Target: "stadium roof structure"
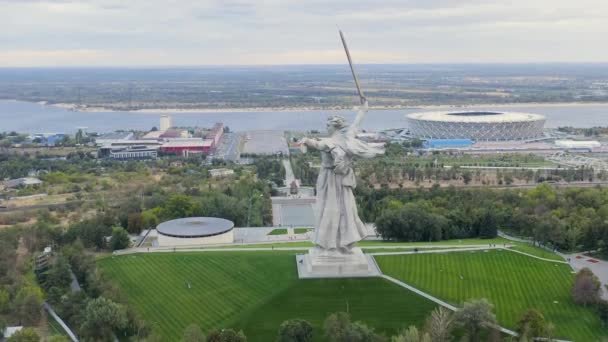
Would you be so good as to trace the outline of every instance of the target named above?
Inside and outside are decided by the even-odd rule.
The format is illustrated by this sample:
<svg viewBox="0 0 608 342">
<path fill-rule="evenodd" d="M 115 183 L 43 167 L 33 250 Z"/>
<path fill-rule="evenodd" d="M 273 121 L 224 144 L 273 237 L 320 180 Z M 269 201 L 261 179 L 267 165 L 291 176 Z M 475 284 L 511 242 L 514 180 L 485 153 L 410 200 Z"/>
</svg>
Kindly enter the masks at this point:
<svg viewBox="0 0 608 342">
<path fill-rule="evenodd" d="M 184 218 L 167 221 L 160 224 L 156 227 L 158 233 L 167 236 L 182 238 L 192 238 L 213 236 L 223 234 L 230 231 L 234 228 L 234 224 L 232 221 L 220 218 L 210 217 L 187 217 L 189 218 Z"/>
<path fill-rule="evenodd" d="M 421 120 L 447 122 L 466 123 L 503 123 L 544 120 L 544 116 L 537 114 L 514 112 L 497 112 L 483 111 L 457 112 L 439 111 L 437 112 L 426 112 L 409 114 L 408 118 Z"/>
<path fill-rule="evenodd" d="M 474 111 L 440 111 L 436 112 L 426 112 L 414 113 L 406 115 L 411 135 L 424 139 L 470 139 L 476 141 L 499 141 L 536 139 L 543 136 L 543 128 L 545 121 L 545 117 L 537 114 L 512 112 Z"/>
</svg>

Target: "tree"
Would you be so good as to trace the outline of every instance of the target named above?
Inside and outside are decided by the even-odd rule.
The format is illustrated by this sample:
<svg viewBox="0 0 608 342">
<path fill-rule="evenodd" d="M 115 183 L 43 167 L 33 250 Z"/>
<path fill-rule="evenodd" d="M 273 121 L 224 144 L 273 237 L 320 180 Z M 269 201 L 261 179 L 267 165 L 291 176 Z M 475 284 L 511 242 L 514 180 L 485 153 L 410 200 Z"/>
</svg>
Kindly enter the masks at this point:
<svg viewBox="0 0 608 342">
<path fill-rule="evenodd" d="M 144 227 L 143 222 L 143 217 L 141 213 L 137 212 L 136 213 L 132 213 L 128 215 L 127 222 L 127 228 L 130 233 L 135 234 L 139 234 L 143 228 Z"/>
<path fill-rule="evenodd" d="M 125 329 L 127 322 L 127 317 L 125 308 L 121 305 L 103 297 L 99 297 L 90 301 L 89 301 L 85 309 L 84 318 L 84 322 L 81 328 L 83 335 L 98 338 L 105 340 L 111 340 L 115 330 Z"/>
<path fill-rule="evenodd" d="M 324 335 L 326 340 L 330 342 L 368 342 L 385 341 L 382 336 L 375 334 L 375 332 L 364 324 L 360 322 L 351 322 L 349 313 L 339 312 L 328 316 L 324 323 Z"/>
<path fill-rule="evenodd" d="M 222 329 L 221 331 L 215 330 L 209 333 L 207 337 L 207 342 L 247 342 L 247 338 L 241 330 L 237 332 L 232 329 Z"/>
<path fill-rule="evenodd" d="M 479 341 L 480 334 L 484 329 L 493 328 L 496 324 L 496 320 L 495 316 L 492 312 L 492 305 L 485 299 L 480 299 L 467 302 L 465 302 L 463 308 L 455 313 L 455 322 L 460 326 L 464 328 L 466 332 L 468 340 L 472 342 Z"/>
<path fill-rule="evenodd" d="M 71 282 L 71 277 L 70 268 L 67 260 L 63 257 L 59 257 L 48 271 L 46 277 L 44 284 L 45 288 L 48 289 L 52 287 L 56 287 L 60 289 L 66 289 L 70 286 Z"/>
<path fill-rule="evenodd" d="M 312 341 L 313 333 L 313 327 L 308 321 L 300 319 L 291 319 L 283 322 L 279 328 L 277 340 L 279 342 L 307 342 Z"/>
<path fill-rule="evenodd" d="M 433 310 L 426 323 L 426 331 L 428 331 L 433 342 L 446 342 L 451 340 L 451 334 L 453 327 L 453 322 L 454 318 L 452 312 L 440 306 Z"/>
<path fill-rule="evenodd" d="M 188 196 L 179 194 L 175 194 L 170 197 L 167 201 L 164 207 L 163 212 L 163 216 L 166 218 L 171 219 L 188 217 L 192 216 L 194 205 L 192 199 Z"/>
<path fill-rule="evenodd" d="M 110 241 L 110 247 L 112 250 L 116 250 L 128 248 L 130 244 L 130 239 L 127 231 L 123 228 L 119 226 L 112 227 L 112 233 Z"/>
<path fill-rule="evenodd" d="M 601 287 L 601 283 L 597 277 L 593 273 L 589 268 L 583 268 L 576 274 L 572 290 L 572 295 L 574 300 L 577 304 L 581 304 L 585 306 L 589 304 L 598 302 L 601 296 L 602 291 Z"/>
<path fill-rule="evenodd" d="M 421 334 L 416 327 L 412 325 L 398 335 L 391 338 L 391 342 L 431 342 L 431 338 L 429 334 L 425 333 Z"/>
<path fill-rule="evenodd" d="M 70 341 L 66 336 L 58 335 L 54 335 L 49 338 L 48 338 L 47 342 L 70 342 Z"/>
<path fill-rule="evenodd" d="M 36 342 L 40 341 L 40 337 L 37 333 L 33 328 L 24 328 L 14 333 L 11 337 L 7 339 L 7 342 Z"/>
<path fill-rule="evenodd" d="M 189 324 L 184 331 L 183 339 L 181 339 L 185 342 L 205 342 L 206 340 L 205 336 L 199 326 L 195 324 Z"/>
<path fill-rule="evenodd" d="M 598 315 L 603 326 L 606 326 L 608 323 L 608 301 L 604 300 L 601 300 L 597 302 L 596 309 Z"/>
<path fill-rule="evenodd" d="M 520 335 L 521 339 L 527 339 L 531 340 L 536 337 L 540 337 L 544 336 L 546 323 L 543 315 L 538 310 L 534 309 L 528 309 L 522 316 L 518 321 L 516 330 Z"/>
<path fill-rule="evenodd" d="M 449 222 L 444 216 L 430 212 L 424 205 L 413 203 L 408 203 L 401 208 L 384 210 L 380 216 L 376 219 L 376 225 L 378 233 L 386 240 L 419 241 L 435 241 L 442 239 L 442 232 L 447 229 Z"/>
<path fill-rule="evenodd" d="M 34 325 L 39 321 L 41 308 L 43 300 L 42 290 L 36 286 L 24 286 L 17 294 L 14 301 L 17 313 L 22 323 L 26 325 Z"/>
<path fill-rule="evenodd" d="M 8 291 L 7 291 L 4 289 L 0 289 L 0 314 L 5 313 L 9 310 L 10 299 Z"/>
<path fill-rule="evenodd" d="M 470 171 L 466 171 L 462 173 L 462 178 L 465 185 L 469 184 L 472 179 L 472 175 Z"/>
</svg>

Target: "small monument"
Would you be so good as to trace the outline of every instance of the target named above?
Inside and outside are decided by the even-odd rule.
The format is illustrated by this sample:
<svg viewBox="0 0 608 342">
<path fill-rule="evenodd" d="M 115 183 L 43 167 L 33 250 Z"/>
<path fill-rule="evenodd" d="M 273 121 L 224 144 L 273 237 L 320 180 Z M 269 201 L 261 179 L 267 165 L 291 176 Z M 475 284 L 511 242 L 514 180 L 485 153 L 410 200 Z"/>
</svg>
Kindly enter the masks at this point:
<svg viewBox="0 0 608 342">
<path fill-rule="evenodd" d="M 306 153 L 308 147 L 319 150 L 321 154 L 321 167 L 316 186 L 316 225 L 313 239 L 314 247 L 305 255 L 297 255 L 299 278 L 352 277 L 380 276 L 379 270 L 372 257 L 364 254 L 355 244 L 367 235 L 365 225 L 359 218 L 353 190 L 356 186 L 356 180 L 352 164 L 354 157 L 369 158 L 385 153 L 383 148 L 370 145 L 356 137 L 359 127 L 368 109 L 368 104 L 360 88 L 343 34 L 339 32 L 345 49 L 361 102 L 357 116 L 349 126 L 343 117 L 337 116 L 330 117 L 327 122 L 328 138 L 315 139 L 305 138 L 301 140 L 302 153 Z"/>
</svg>

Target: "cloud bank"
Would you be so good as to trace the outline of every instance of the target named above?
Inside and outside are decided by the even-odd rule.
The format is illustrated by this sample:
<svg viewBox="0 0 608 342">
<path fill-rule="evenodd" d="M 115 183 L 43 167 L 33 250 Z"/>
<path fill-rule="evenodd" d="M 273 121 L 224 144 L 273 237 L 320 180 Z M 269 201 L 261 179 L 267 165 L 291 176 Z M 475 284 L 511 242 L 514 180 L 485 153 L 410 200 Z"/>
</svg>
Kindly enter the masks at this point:
<svg viewBox="0 0 608 342">
<path fill-rule="evenodd" d="M 137 66 L 166 65 L 328 64 L 345 62 L 336 30 L 344 29 L 356 63 L 480 63 L 563 62 L 608 62 L 608 1 L 602 0 L 381 0 L 377 1 L 361 0 L 216 0 L 193 1 L 177 0 L 79 0 L 0 0 L 0 67 L 21 66 Z"/>
</svg>

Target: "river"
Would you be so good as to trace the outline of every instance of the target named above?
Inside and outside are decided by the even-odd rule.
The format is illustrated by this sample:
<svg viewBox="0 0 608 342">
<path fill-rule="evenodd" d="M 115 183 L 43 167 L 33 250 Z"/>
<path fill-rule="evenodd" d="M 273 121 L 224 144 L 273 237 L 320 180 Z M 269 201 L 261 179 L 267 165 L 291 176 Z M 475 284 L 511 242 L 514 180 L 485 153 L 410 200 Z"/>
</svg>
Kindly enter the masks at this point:
<svg viewBox="0 0 608 342">
<path fill-rule="evenodd" d="M 26 133 L 52 132 L 73 133 L 80 127 L 86 127 L 89 132 L 109 132 L 122 129 L 149 130 L 154 126 L 158 127 L 160 114 L 171 114 L 174 126 L 193 126 L 208 127 L 217 122 L 222 122 L 233 130 L 239 131 L 267 129 L 304 131 L 314 129 L 320 130 L 324 129 L 326 117 L 333 115 L 341 115 L 352 121 L 356 113 L 347 110 L 333 111 L 314 110 L 310 111 L 278 111 L 240 112 L 236 111 L 188 113 L 183 112 L 171 113 L 164 112 L 152 113 L 130 112 L 76 112 L 61 108 L 34 103 L 4 100 L 0 103 L 0 131 L 14 131 Z M 566 105 L 532 105 L 484 107 L 467 107 L 467 110 L 478 110 L 528 112 L 542 114 L 547 118 L 546 127 L 570 126 L 579 127 L 608 126 L 608 104 L 590 105 Z M 404 115 L 409 113 L 426 110 L 416 109 L 402 109 L 398 110 L 370 110 L 362 125 L 362 129 L 375 130 L 408 127 Z"/>
</svg>

